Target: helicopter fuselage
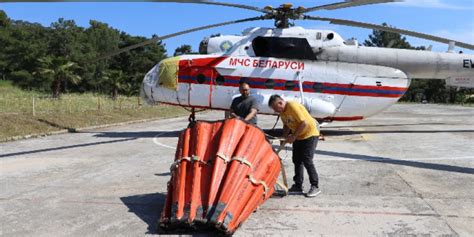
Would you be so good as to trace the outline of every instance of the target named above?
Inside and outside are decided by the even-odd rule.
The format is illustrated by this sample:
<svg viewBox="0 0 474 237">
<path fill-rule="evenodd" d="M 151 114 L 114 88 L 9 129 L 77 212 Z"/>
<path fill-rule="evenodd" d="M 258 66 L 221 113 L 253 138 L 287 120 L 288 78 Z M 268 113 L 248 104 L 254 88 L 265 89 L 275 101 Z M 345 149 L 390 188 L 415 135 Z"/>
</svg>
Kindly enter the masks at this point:
<svg viewBox="0 0 474 237">
<path fill-rule="evenodd" d="M 269 97 L 273 94 L 278 94 L 288 100 L 297 100 L 304 104 L 313 117 L 324 121 L 358 120 L 377 114 L 398 101 L 409 87 L 411 78 L 432 78 L 436 79 L 463 78 L 474 78 L 474 69 L 466 67 L 466 61 L 474 61 L 474 55 L 410 50 L 361 47 L 357 45 L 347 45 L 337 33 L 330 31 L 308 30 L 298 27 L 286 29 L 276 29 L 256 28 L 245 31 L 243 36 L 222 37 L 208 39 L 206 45 L 211 54 L 201 55 L 184 55 L 163 60 L 146 75 L 143 89 L 148 98 L 154 101 L 181 106 L 222 110 L 228 110 L 233 99 L 239 95 L 238 89 L 239 83 L 245 81 L 250 85 L 252 95 L 258 100 L 260 113 L 275 114 L 267 105 Z"/>
</svg>

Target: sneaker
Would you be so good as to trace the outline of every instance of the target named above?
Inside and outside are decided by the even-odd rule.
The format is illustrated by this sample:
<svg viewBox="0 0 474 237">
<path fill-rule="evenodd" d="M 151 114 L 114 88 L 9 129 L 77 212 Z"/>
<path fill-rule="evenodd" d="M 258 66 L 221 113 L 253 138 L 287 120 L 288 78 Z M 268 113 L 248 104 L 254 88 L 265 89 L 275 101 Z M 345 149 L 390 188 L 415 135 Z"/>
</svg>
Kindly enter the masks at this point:
<svg viewBox="0 0 474 237">
<path fill-rule="evenodd" d="M 303 192 L 303 187 L 295 184 L 294 183 L 288 191 L 289 193 L 294 194 L 302 194 Z"/>
<path fill-rule="evenodd" d="M 314 197 L 321 193 L 321 190 L 315 186 L 311 186 L 311 187 L 307 193 L 306 192 L 306 197 Z"/>
</svg>

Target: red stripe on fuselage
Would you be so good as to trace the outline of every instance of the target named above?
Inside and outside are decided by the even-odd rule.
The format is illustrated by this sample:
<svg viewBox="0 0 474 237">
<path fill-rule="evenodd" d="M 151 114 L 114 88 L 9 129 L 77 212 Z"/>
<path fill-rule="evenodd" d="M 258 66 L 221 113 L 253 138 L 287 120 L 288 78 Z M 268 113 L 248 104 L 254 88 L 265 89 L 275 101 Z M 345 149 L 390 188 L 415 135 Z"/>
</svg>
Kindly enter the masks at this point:
<svg viewBox="0 0 474 237">
<path fill-rule="evenodd" d="M 240 79 L 244 78 L 252 84 L 252 88 L 259 89 L 266 89 L 288 91 L 299 91 L 299 82 L 295 80 L 276 79 L 270 78 L 251 77 L 223 76 L 225 79 L 223 83 L 219 84 L 215 81 L 216 77 L 219 75 L 215 67 L 217 65 L 228 57 L 219 57 L 215 58 L 182 59 L 179 63 L 178 80 L 179 83 L 201 84 L 234 87 L 239 87 L 239 83 Z M 303 84 L 303 91 L 310 93 L 336 94 L 354 96 L 382 97 L 393 98 L 400 98 L 407 89 L 403 87 L 377 86 L 332 83 L 326 82 L 317 82 L 305 81 Z M 263 84 L 270 79 L 277 85 L 270 89 Z M 309 87 L 316 83 L 320 83 L 322 86 L 321 90 L 315 90 Z M 285 87 L 285 84 L 289 81 L 293 81 L 294 87 L 290 89 Z M 206 80 L 200 83 L 197 80 L 197 76 L 201 74 Z M 372 90 L 372 92 L 362 91 L 347 91 L 347 89 L 352 90 Z M 389 93 L 391 92 L 399 92 L 397 93 Z M 337 90 L 338 87 L 342 90 Z M 326 88 L 333 88 L 330 90 Z"/>
</svg>

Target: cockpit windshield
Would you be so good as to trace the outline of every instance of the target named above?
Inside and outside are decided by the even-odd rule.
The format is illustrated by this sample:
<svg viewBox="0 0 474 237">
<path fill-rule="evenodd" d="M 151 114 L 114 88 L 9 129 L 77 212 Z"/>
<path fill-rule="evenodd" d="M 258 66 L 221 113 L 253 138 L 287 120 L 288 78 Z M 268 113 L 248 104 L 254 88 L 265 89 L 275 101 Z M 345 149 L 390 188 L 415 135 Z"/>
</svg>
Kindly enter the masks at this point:
<svg viewBox="0 0 474 237">
<path fill-rule="evenodd" d="M 312 60 L 316 60 L 316 57 L 311 47 L 308 42 L 306 38 L 299 38 L 277 37 L 264 37 L 260 36 L 255 38 L 252 42 L 252 46 L 256 56 L 261 57 L 266 57 L 285 58 L 289 59 Z"/>
</svg>

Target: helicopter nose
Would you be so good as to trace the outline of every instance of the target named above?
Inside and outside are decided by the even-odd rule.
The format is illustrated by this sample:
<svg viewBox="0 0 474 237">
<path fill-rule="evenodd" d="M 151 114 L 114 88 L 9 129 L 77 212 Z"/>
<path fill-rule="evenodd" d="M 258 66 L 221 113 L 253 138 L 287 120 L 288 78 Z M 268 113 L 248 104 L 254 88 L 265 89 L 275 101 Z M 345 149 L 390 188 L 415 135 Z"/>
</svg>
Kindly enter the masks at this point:
<svg viewBox="0 0 474 237">
<path fill-rule="evenodd" d="M 153 95 L 152 97 L 153 90 L 153 86 L 156 85 L 157 79 L 157 74 L 159 66 L 159 64 L 157 64 L 146 74 L 144 78 L 141 86 L 140 95 L 141 96 L 143 100 L 149 101 L 153 101 Z"/>
<path fill-rule="evenodd" d="M 156 86 L 157 86 L 172 90 L 177 90 L 178 82 L 178 74 L 180 57 L 178 56 L 176 57 L 168 58 L 161 61 L 157 66 L 158 66 L 157 74 L 157 79 Z"/>
<path fill-rule="evenodd" d="M 141 94 L 143 95 L 143 99 L 152 102 L 159 101 L 163 100 L 163 93 L 166 94 L 170 91 L 177 91 L 178 83 L 179 57 L 171 57 L 173 58 L 168 58 L 161 61 L 152 68 L 145 76 L 143 80 L 142 85 Z"/>
</svg>

